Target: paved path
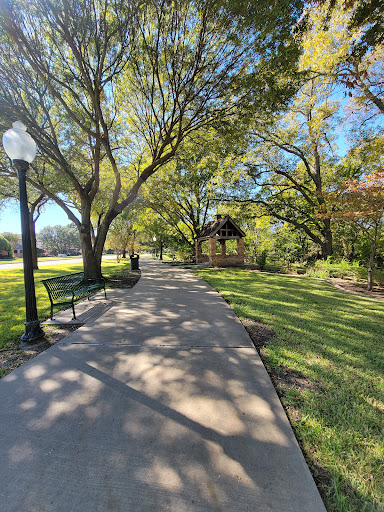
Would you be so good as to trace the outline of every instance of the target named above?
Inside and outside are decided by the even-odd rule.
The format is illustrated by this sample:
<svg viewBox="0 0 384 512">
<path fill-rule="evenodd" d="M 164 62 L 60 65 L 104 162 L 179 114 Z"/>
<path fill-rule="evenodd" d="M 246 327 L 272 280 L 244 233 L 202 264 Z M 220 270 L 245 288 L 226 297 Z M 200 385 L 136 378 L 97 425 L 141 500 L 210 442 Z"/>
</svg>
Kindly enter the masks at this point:
<svg viewBox="0 0 384 512">
<path fill-rule="evenodd" d="M 184 270 L 152 262 L 143 262 L 143 277 L 132 290 L 110 290 L 107 295 L 115 304 L 99 318 L 77 330 L 58 344 L 16 370 L 0 381 L 0 458 L 0 501 L 3 512 L 256 512 L 325 512 L 324 507 L 272 384 L 246 332 L 226 302 L 203 281 Z"/>
</svg>

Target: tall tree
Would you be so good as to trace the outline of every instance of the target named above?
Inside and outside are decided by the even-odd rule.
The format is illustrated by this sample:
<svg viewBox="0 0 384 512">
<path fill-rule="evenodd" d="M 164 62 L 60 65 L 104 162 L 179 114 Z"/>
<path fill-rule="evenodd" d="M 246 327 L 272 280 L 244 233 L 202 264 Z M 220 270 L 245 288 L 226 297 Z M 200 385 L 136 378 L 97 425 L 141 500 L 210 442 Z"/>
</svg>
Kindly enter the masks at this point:
<svg viewBox="0 0 384 512">
<path fill-rule="evenodd" d="M 113 221 L 107 237 L 106 246 L 114 250 L 124 258 L 126 258 L 126 254 L 129 244 L 134 244 L 135 231 L 132 216 L 129 211 L 125 211 Z"/>
<path fill-rule="evenodd" d="M 265 24 L 269 2 L 263 2 L 260 14 L 251 24 L 245 24 L 243 15 L 235 17 L 220 2 L 150 0 L 145 2 L 86 0 L 33 0 L 26 5 L 5 0 L 0 5 L 1 52 L 0 73 L 0 108 L 4 124 L 19 119 L 25 123 L 56 178 L 48 184 L 30 175 L 29 182 L 63 208 L 80 233 L 85 271 L 89 277 L 100 277 L 102 251 L 111 221 L 135 201 L 141 185 L 160 168 L 174 157 L 184 139 L 201 127 L 232 116 L 237 105 L 245 101 L 245 78 L 257 77 L 257 67 L 267 59 L 257 44 L 267 36 L 274 41 L 274 33 L 265 34 Z M 91 221 L 94 202 L 105 203 L 95 233 Z M 58 184 L 78 207 L 79 216 L 75 215 L 58 191 Z M 100 185 L 107 175 L 110 185 L 107 196 L 101 194 Z M 255 79 L 257 91 L 269 90 L 264 81 Z M 278 26 L 281 19 L 276 15 L 273 26 Z"/>
<path fill-rule="evenodd" d="M 4 257 L 5 256 L 12 256 L 12 251 L 13 253 L 12 247 L 10 243 L 5 237 L 1 236 L 0 237 L 0 257 L 2 257 L 3 255 L 2 253 L 4 252 Z"/>
<path fill-rule="evenodd" d="M 368 264 L 368 272 L 367 289 L 372 291 L 373 285 L 373 273 L 377 244 L 382 232 L 384 224 L 384 170 L 380 169 L 368 175 L 364 175 L 358 180 L 349 180 L 339 186 L 336 190 L 329 194 L 328 202 L 333 203 L 332 212 L 325 215 L 345 220 L 344 221 L 348 223 L 355 223 L 366 235 L 370 241 L 371 246 Z"/>
<path fill-rule="evenodd" d="M 274 123 L 263 118 L 255 118 L 251 132 L 251 148 L 247 156 L 243 158 L 244 164 L 241 173 L 241 167 L 235 170 L 235 191 L 230 197 L 240 202 L 254 203 L 263 207 L 265 215 L 290 224 L 296 229 L 305 233 L 320 249 L 320 254 L 324 259 L 333 253 L 333 242 L 331 224 L 329 217 L 317 218 L 318 209 L 327 212 L 327 205 L 325 195 L 326 188 L 334 179 L 332 169 L 334 162 L 332 132 L 338 104 L 331 99 L 329 93 L 329 84 L 313 78 L 304 85 L 290 108 L 290 112 L 276 118 Z"/>
<path fill-rule="evenodd" d="M 326 5 L 327 13 L 324 26 L 325 28 L 335 11 L 338 11 L 340 7 L 344 10 L 344 13 L 348 14 L 348 20 L 344 27 L 351 32 L 358 30 L 358 37 L 354 40 L 352 49 L 353 53 L 363 55 L 373 47 L 381 45 L 384 41 L 384 4 L 383 0 L 351 0 L 340 3 L 336 0 L 317 0 L 319 5 Z"/>
<path fill-rule="evenodd" d="M 15 250 L 17 245 L 19 242 L 19 236 L 16 234 L 8 232 L 6 232 L 1 235 L 11 244 L 11 246 L 13 251 Z"/>
</svg>

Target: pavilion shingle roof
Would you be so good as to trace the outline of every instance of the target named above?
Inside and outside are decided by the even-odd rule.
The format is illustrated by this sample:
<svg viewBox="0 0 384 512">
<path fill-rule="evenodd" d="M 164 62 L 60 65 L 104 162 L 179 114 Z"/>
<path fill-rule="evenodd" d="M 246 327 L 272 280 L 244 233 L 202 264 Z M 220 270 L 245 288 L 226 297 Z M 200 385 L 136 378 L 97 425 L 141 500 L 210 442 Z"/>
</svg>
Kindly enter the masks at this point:
<svg viewBox="0 0 384 512">
<path fill-rule="evenodd" d="M 216 237 L 218 234 L 217 238 L 220 239 L 220 230 L 226 227 L 230 228 L 235 234 L 234 236 L 237 236 L 241 238 L 247 236 L 240 228 L 231 218 L 230 216 L 226 216 L 222 217 L 216 219 L 202 228 L 200 235 L 198 238 L 198 240 Z"/>
</svg>

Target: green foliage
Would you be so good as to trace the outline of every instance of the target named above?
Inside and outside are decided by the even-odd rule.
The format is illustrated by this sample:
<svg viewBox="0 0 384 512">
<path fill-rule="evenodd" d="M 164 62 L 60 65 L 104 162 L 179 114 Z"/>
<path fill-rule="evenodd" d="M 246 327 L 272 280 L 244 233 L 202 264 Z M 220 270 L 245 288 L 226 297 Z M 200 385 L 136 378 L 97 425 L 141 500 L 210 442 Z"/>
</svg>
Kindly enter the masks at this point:
<svg viewBox="0 0 384 512">
<path fill-rule="evenodd" d="M 265 268 L 268 252 L 265 250 L 264 250 L 257 256 L 256 260 L 256 264 L 257 263 L 260 269 L 260 270 L 264 270 Z"/>
<path fill-rule="evenodd" d="M 383 70 L 383 21 L 382 0 L 370 2 L 332 0 L 328 0 L 307 6 L 305 16 L 306 28 L 301 38 L 303 51 L 300 63 L 300 69 L 305 70 L 312 75 L 329 75 L 344 88 L 346 97 L 350 98 L 353 115 L 358 110 L 365 121 L 369 121 L 373 116 L 384 114 L 382 82 Z M 366 18 L 362 17 L 361 12 L 369 13 Z M 374 37 L 373 33 L 376 29 L 380 29 Z"/>
<path fill-rule="evenodd" d="M 5 234 L 4 232 L 2 236 L 12 245 L 16 245 L 19 241 L 19 236 L 13 233 L 9 233 L 7 231 Z"/>
<path fill-rule="evenodd" d="M 325 190 L 334 183 L 333 165 L 335 161 L 332 144 L 332 138 L 335 128 L 333 121 L 338 105 L 331 99 L 332 85 L 329 80 L 312 79 L 302 87 L 290 107 L 290 112 L 274 117 L 273 122 L 263 117 L 256 117 L 250 130 L 252 138 L 247 152 L 235 173 L 230 191 L 232 198 L 242 203 L 246 201 L 258 205 L 261 213 L 268 217 L 274 217 L 276 221 L 291 224 L 295 230 L 304 234 L 316 244 L 323 257 L 332 254 L 332 234 L 329 219 L 316 217 L 319 211 L 327 212 L 327 205 L 325 197 Z"/>
<path fill-rule="evenodd" d="M 46 226 L 39 232 L 38 236 L 39 240 L 44 247 L 46 249 L 50 252 L 55 255 L 62 253 L 66 253 L 71 249 L 79 250 L 80 244 L 79 234 L 76 228 L 73 224 L 69 224 L 66 226 L 62 226 L 58 225 L 54 226 Z"/>
<path fill-rule="evenodd" d="M 7 239 L 3 236 L 0 236 L 0 251 L 6 251 L 10 257 L 13 253 L 11 245 Z"/>
<path fill-rule="evenodd" d="M 302 262 L 309 256 L 312 250 L 310 241 L 303 232 L 296 230 L 288 224 L 283 224 L 276 229 L 274 235 L 274 241 L 273 252 L 277 260 L 286 263 L 288 268 L 295 262 Z"/>
<path fill-rule="evenodd" d="M 329 194 L 349 180 L 359 179 L 362 174 L 370 175 L 383 168 L 382 129 L 378 123 L 370 127 L 369 122 L 375 112 L 384 113 L 383 96 L 383 47 L 374 44 L 356 60 L 356 50 L 366 29 L 370 29 L 368 18 L 364 26 L 362 18 L 358 24 L 354 16 L 362 6 L 361 2 L 326 1 L 308 5 L 306 9 L 306 27 L 301 39 L 303 52 L 300 62 L 301 70 L 307 72 L 307 79 L 284 115 L 255 116 L 250 132 L 254 139 L 247 138 L 246 153 L 239 160 L 227 182 L 232 184 L 231 197 L 246 206 L 248 212 L 251 201 L 260 206 L 260 213 L 276 219 L 273 237 L 273 255 L 289 263 L 312 260 L 333 254 L 349 259 L 372 260 L 375 244 L 379 266 L 383 263 L 379 224 L 372 226 L 366 223 L 348 222 L 335 218 L 336 207 Z M 333 92 L 344 84 L 351 100 L 348 123 L 342 117 L 343 111 Z M 346 137 L 353 149 L 343 158 L 337 145 L 341 122 L 352 130 L 350 137 Z M 380 17 L 375 17 L 374 26 L 378 29 Z M 344 208 L 351 200 L 342 200 Z M 252 250 L 248 252 L 249 261 L 252 261 Z M 357 210 L 362 211 L 362 201 Z M 246 246 L 253 247 L 247 240 Z M 371 6 L 377 12 L 375 3 Z"/>
<path fill-rule="evenodd" d="M 166 166 L 147 182 L 144 191 L 144 201 L 167 225 L 170 233 L 179 238 L 184 245 L 189 245 L 191 251 L 194 251 L 194 240 L 200 233 L 203 226 L 212 220 L 217 202 L 215 198 L 217 189 L 216 182 L 218 174 L 226 168 L 230 159 L 233 146 L 231 137 L 227 138 L 219 135 L 217 131 L 211 128 L 199 131 L 186 142 L 172 163 Z"/>
<path fill-rule="evenodd" d="M 294 35 L 295 29 L 303 11 L 304 3 L 300 0 L 282 0 L 278 1 L 262 0 L 255 2 L 247 2 L 236 0 L 221 0 L 216 3 L 220 12 L 228 12 L 231 19 L 236 19 L 237 23 L 230 28 L 234 43 L 241 45 L 246 40 L 253 41 L 255 54 L 258 60 L 258 65 L 254 72 L 244 78 L 249 92 L 242 103 L 242 114 L 249 116 L 250 112 L 263 112 L 268 116 L 273 116 L 275 112 L 288 105 L 295 93 L 302 78 L 297 68 L 297 64 L 301 51 L 300 46 Z M 242 119 L 236 119 L 237 126 L 241 125 Z M 255 38 L 253 34 L 258 34 Z"/>
<path fill-rule="evenodd" d="M 134 250 L 134 246 L 136 237 L 136 230 L 134 224 L 135 212 L 131 210 L 126 210 L 112 222 L 106 241 L 106 249 L 111 249 L 123 254 L 124 255 L 130 243 L 133 254 Z"/>
<path fill-rule="evenodd" d="M 274 375 L 279 394 L 324 500 L 327 510 L 341 512 L 381 511 L 384 500 L 384 481 L 382 477 L 382 463 L 384 459 L 383 418 L 384 390 L 384 363 L 381 357 L 384 334 L 384 302 L 360 297 L 337 290 L 328 283 L 307 279 L 227 269 L 202 271 L 198 273 L 220 292 L 225 299 L 231 303 L 238 316 L 248 322 L 261 322 L 274 329 L 276 335 L 261 351 L 262 358 L 269 371 Z"/>
<path fill-rule="evenodd" d="M 110 244 L 124 246 L 129 238 L 122 236 L 127 224 L 112 220 L 130 207 L 135 237 L 149 243 L 155 234 L 167 247 L 192 255 L 195 237 L 220 204 L 247 229 L 246 257 L 252 264 L 265 249 L 269 254 L 268 263 L 279 258 L 290 265 L 332 255 L 349 259 L 368 260 L 371 251 L 366 244 L 373 231 L 340 220 L 317 216 L 333 209 L 326 196 L 344 182 L 383 167 L 383 136 L 380 124 L 369 124 L 374 112 L 384 112 L 383 93 L 382 0 L 372 2 L 328 0 L 307 4 L 299 0 L 244 2 L 236 0 L 145 3 L 87 0 L 81 13 L 73 0 L 49 6 L 41 0 L 32 0 L 29 11 L 16 2 L 11 9 L 0 7 L 1 47 L 6 58 L 0 58 L 0 126 L 7 127 L 13 118 L 22 118 L 40 145 L 40 154 L 29 170 L 29 192 L 43 191 L 56 199 L 82 233 L 84 254 L 95 255 L 96 265 L 86 259 L 85 266 L 96 268 L 111 224 Z M 0 196 L 15 196 L 17 180 L 3 153 L 0 157 Z M 348 133 L 348 122 L 354 132 L 344 138 L 353 147 L 344 159 L 337 145 L 339 133 Z M 156 213 L 156 220 L 148 219 L 130 206 L 142 201 Z M 340 84 L 350 100 L 347 120 L 341 107 Z M 378 233 L 376 243 L 377 263 L 384 263 L 383 241 Z M 228 202 L 229 195 L 238 201 L 238 209 Z"/>
<path fill-rule="evenodd" d="M 157 214 L 154 209 L 148 208 L 148 201 L 143 201 L 140 206 L 135 211 L 135 221 L 134 225 L 137 233 L 137 238 L 140 242 L 142 246 L 146 247 L 152 253 L 161 253 L 165 250 L 169 250 L 173 254 L 178 254 L 177 259 L 184 259 L 180 254 L 186 252 L 191 255 L 191 248 L 187 241 L 177 232 L 173 229 L 172 225 L 165 220 L 163 216 Z"/>
<path fill-rule="evenodd" d="M 356 281 L 362 281 L 366 280 L 366 269 L 358 261 L 350 262 L 342 258 L 339 262 L 328 259 L 326 261 L 322 260 L 318 260 L 312 265 L 307 266 L 303 271 L 307 276 L 325 279 L 331 278 L 352 279 Z M 384 285 L 384 271 L 377 269 L 373 270 L 374 281 L 381 285 Z"/>
</svg>

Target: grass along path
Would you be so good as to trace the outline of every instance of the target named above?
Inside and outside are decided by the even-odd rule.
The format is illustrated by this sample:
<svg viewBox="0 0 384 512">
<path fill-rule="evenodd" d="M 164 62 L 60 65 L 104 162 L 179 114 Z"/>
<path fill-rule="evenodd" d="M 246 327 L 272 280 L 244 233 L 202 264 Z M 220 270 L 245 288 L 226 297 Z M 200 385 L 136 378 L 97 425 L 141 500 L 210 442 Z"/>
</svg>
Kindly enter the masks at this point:
<svg viewBox="0 0 384 512">
<path fill-rule="evenodd" d="M 196 272 L 217 290 L 231 305 L 244 324 L 254 333 L 262 332 L 261 341 L 269 340 L 260 350 L 261 357 L 271 375 L 329 512 L 383 512 L 384 506 L 384 302 L 357 296 L 336 289 L 328 283 L 306 278 L 254 272 L 237 269 L 208 269 Z M 267 326 L 264 332 L 261 323 Z M 276 336 L 267 335 L 274 332 Z"/>
</svg>

